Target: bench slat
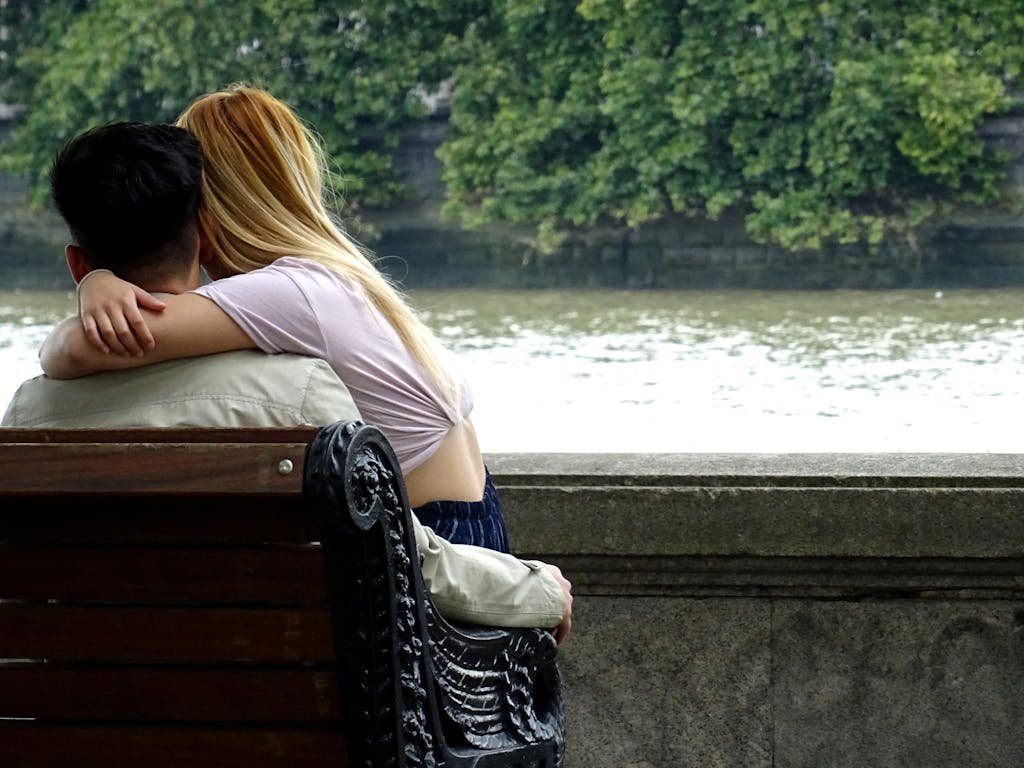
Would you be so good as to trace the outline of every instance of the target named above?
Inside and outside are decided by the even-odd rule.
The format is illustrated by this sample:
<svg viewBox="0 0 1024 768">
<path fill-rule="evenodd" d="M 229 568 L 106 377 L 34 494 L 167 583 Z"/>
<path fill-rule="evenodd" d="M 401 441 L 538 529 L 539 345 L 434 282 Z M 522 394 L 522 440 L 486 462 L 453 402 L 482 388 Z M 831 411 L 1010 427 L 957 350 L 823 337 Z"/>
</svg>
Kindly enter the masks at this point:
<svg viewBox="0 0 1024 768">
<path fill-rule="evenodd" d="M 118 608 L 0 603 L 0 659 L 47 659 L 58 661 L 204 662 L 326 662 L 333 658 L 330 619 L 328 609 L 284 608 L 265 609 L 237 608 Z"/>
<path fill-rule="evenodd" d="M 78 668 L 48 664 L 6 667 L 0 675 L 0 718 L 33 718 L 87 721 L 145 722 L 152 721 L 243 723 L 340 723 L 336 678 L 333 671 L 309 669 L 183 669 L 138 668 L 118 666 Z"/>
<path fill-rule="evenodd" d="M 200 493 L 219 494 L 300 494 L 306 444 L 107 444 L 103 443 L 39 444 L 2 443 L 0 447 L 0 465 L 5 466 L 4 493 L 19 495 L 36 494 L 118 494 L 130 490 L 137 493 L 187 495 Z M 292 464 L 287 475 L 279 471 L 280 463 L 286 460 Z"/>
<path fill-rule="evenodd" d="M 211 768 L 344 768 L 348 765 L 344 737 L 337 728 L 290 728 L 259 729 L 212 727 L 95 727 L 67 728 L 29 723 L 0 723 L 0 765 L 22 768 L 125 768 Z"/>
<path fill-rule="evenodd" d="M 87 601 L 153 603 L 213 602 L 224 603 L 327 604 L 327 592 L 322 550 L 317 546 L 238 549 L 144 548 L 104 547 L 83 549 L 68 547 L 30 547 L 7 547 L 0 558 L 0 599 Z"/>
<path fill-rule="evenodd" d="M 318 429 L 308 426 L 276 427 L 182 427 L 178 428 L 128 427 L 114 429 L 82 428 L 41 429 L 37 428 L 0 428 L 0 438 L 5 443 L 45 444 L 64 443 L 215 443 L 295 443 L 308 444 Z"/>
<path fill-rule="evenodd" d="M 28 498 L 8 497 L 0 492 L 0 542 L 21 543 L 73 542 L 78 543 L 146 543 L 175 544 L 193 542 L 199 544 L 285 542 L 299 543 L 315 541 L 319 538 L 319 528 L 299 499 L 259 496 L 240 496 L 234 499 L 198 496 L 185 500 L 173 497 L 125 496 L 99 498 L 97 504 L 87 510 L 79 503 L 68 503 L 67 499 L 38 496 Z"/>
</svg>

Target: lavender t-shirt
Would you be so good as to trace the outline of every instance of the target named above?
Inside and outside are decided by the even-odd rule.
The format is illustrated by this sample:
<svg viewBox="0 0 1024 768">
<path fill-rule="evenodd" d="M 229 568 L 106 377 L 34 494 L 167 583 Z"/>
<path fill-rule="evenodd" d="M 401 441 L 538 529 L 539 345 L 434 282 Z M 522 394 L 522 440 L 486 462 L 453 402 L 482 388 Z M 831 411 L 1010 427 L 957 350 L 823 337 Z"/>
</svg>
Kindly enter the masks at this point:
<svg viewBox="0 0 1024 768">
<path fill-rule="evenodd" d="M 380 428 L 391 443 L 404 473 L 416 468 L 435 451 L 453 424 L 430 376 L 411 355 L 392 326 L 366 297 L 361 287 L 331 269 L 307 259 L 284 256 L 266 268 L 212 282 L 193 291 L 212 300 L 238 324 L 261 350 L 270 353 L 291 352 L 325 359 L 347 385 L 364 421 Z M 463 419 L 472 411 L 472 395 L 464 378 L 460 385 L 460 411 Z"/>
</svg>

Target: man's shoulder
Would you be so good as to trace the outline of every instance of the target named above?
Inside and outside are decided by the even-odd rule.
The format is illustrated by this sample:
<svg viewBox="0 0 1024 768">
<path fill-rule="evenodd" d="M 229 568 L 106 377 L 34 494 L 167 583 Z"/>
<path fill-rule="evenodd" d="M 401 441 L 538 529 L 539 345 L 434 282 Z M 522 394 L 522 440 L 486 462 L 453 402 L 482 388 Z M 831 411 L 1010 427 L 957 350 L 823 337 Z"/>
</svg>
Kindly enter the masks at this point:
<svg viewBox="0 0 1024 768">
<path fill-rule="evenodd" d="M 14 396 L 3 419 L 3 426 L 42 427 L 139 426 L 289 426 L 297 424 L 319 425 L 359 416 L 348 389 L 324 360 L 291 354 L 271 355 L 249 350 L 166 362 L 129 371 L 110 372 L 72 380 L 59 381 L 40 376 L 23 383 Z"/>
</svg>

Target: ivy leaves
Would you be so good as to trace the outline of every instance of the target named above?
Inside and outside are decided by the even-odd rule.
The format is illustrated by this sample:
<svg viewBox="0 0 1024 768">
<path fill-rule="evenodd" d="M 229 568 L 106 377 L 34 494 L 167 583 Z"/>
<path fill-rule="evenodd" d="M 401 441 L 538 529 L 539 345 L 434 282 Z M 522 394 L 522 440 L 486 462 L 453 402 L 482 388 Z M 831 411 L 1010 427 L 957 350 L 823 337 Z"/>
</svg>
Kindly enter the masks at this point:
<svg viewBox="0 0 1024 768">
<path fill-rule="evenodd" d="M 992 0 L 983 15 L 968 1 L 891 3 L 722 0 L 584 0 L 570 13 L 561 3 L 499 3 L 485 38 L 476 40 L 472 57 L 458 75 L 460 87 L 453 105 L 452 136 L 443 151 L 451 200 L 447 209 L 470 223 L 499 219 L 541 226 L 549 246 L 557 245 L 560 227 L 609 221 L 632 227 L 674 213 L 715 217 L 734 206 L 746 211 L 748 232 L 757 239 L 793 249 L 817 248 L 829 242 L 879 244 L 887 235 L 908 234 L 942 206 L 965 202 L 997 202 L 1005 159 L 983 143 L 976 131 L 984 118 L 1007 109 L 1024 61 L 1024 7 L 1013 0 Z M 486 79 L 470 69 L 482 61 L 494 71 Z M 578 139 L 572 149 L 561 140 L 567 134 Z"/>
<path fill-rule="evenodd" d="M 631 228 L 673 214 L 714 217 L 739 209 L 753 238 L 797 250 L 835 243 L 878 244 L 893 234 L 913 238 L 913 230 L 945 207 L 967 203 L 998 204 L 1005 159 L 978 136 L 983 120 L 1006 110 L 1022 87 L 1024 7 L 1018 0 L 987 0 L 983 15 L 973 0 L 821 0 L 581 0 L 576 4 L 547 0 L 31 0 L 3 0 L 0 17 L 0 99 L 27 107 L 0 159 L 7 168 L 34 175 L 42 191 L 52 153 L 65 139 L 91 125 L 114 119 L 173 120 L 193 97 L 240 80 L 262 85 L 289 102 L 321 135 L 335 165 L 334 181 L 351 210 L 393 201 L 404 193 L 391 161 L 403 130 L 426 115 L 422 95 L 448 82 L 453 88 L 449 135 L 439 151 L 449 198 L 443 212 L 470 226 L 504 221 L 534 227 L 541 250 L 553 250 L 570 228 L 609 224 Z"/>
<path fill-rule="evenodd" d="M 34 176 L 38 198 L 45 197 L 45 177 L 54 153 L 65 140 L 89 127 L 113 120 L 173 121 L 194 97 L 239 81 L 262 86 L 287 101 L 321 136 L 333 160 L 336 186 L 354 206 L 387 202 L 402 190 L 392 168 L 392 152 L 403 128 L 424 115 L 424 105 L 414 94 L 437 84 L 447 72 L 452 39 L 466 25 L 462 15 L 473 3 L 450 5 L 440 0 L 409 0 L 405 3 L 308 0 L 6 0 L 0 21 L 10 32 L 3 40 L 0 100 L 24 105 L 26 110 L 2 152 L 5 167 Z"/>
</svg>

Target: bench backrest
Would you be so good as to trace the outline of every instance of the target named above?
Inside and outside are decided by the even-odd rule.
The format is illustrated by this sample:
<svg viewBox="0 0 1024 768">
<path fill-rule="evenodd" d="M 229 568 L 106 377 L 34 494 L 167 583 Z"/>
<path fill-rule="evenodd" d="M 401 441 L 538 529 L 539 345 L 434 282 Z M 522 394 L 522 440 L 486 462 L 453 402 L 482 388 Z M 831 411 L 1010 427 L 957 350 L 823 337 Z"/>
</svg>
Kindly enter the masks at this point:
<svg viewBox="0 0 1024 768">
<path fill-rule="evenodd" d="M 532 735 L 494 705 L 473 725 L 453 730 L 462 706 L 479 706 L 458 680 L 468 666 L 481 665 L 496 681 L 492 650 L 480 655 L 472 637 L 437 618 L 423 590 L 407 518 L 404 490 L 389 447 L 377 431 L 355 423 L 321 429 L 0 431 L 0 652 L 0 764 L 15 766 L 265 766 L 417 765 L 432 758 L 458 766 L 460 745 L 501 765 L 557 765 L 561 760 L 562 725 L 559 687 L 551 643 L 542 631 L 477 632 L 487 642 L 525 649 L 528 705 L 517 717 L 534 723 Z"/>
</svg>

